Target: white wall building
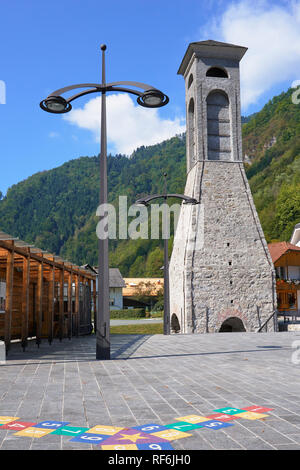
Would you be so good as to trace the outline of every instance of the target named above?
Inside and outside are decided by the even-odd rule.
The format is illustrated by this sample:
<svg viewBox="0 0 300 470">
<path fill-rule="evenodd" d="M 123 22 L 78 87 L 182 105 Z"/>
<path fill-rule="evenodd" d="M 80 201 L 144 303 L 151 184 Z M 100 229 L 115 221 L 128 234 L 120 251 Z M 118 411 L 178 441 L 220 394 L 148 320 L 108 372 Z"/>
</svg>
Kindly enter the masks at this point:
<svg viewBox="0 0 300 470">
<path fill-rule="evenodd" d="M 296 246 L 300 246 L 300 223 L 299 223 L 295 225 L 293 233 L 291 238 L 290 243 L 296 245 Z"/>
<path fill-rule="evenodd" d="M 124 280 L 118 268 L 109 268 L 109 294 L 110 310 L 116 310 L 123 309 L 123 289 L 126 285 Z M 89 269 L 97 274 L 98 274 L 98 267 L 92 267 L 89 265 L 82 266 L 86 269 Z M 98 293 L 98 276 L 96 279 L 96 288 Z"/>
</svg>

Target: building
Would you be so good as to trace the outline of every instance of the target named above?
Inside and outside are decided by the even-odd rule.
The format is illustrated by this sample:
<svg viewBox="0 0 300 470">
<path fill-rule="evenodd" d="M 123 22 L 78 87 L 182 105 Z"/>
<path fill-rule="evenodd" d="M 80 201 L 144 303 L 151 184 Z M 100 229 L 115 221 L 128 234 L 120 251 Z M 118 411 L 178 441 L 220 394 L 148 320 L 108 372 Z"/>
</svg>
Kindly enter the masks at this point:
<svg viewBox="0 0 300 470">
<path fill-rule="evenodd" d="M 255 207 L 243 165 L 241 128 L 239 63 L 247 49 L 240 46 L 208 40 L 189 44 L 178 71 L 185 79 L 187 123 L 187 177 L 185 194 L 199 201 L 198 205 L 183 204 L 177 226 L 170 265 L 170 303 L 171 325 L 177 324 L 181 333 L 198 333 L 226 331 L 253 331 L 270 318 L 276 307 L 276 285 L 274 268 Z M 270 320 L 267 324 L 268 330 L 274 330 L 274 323 Z"/>
<path fill-rule="evenodd" d="M 109 268 L 109 298 L 110 310 L 114 310 L 123 309 L 123 289 L 126 285 L 124 280 L 118 268 Z M 96 274 L 98 274 L 98 267 L 92 267 L 89 265 L 85 265 L 86 269 L 90 270 Z M 96 284 L 96 290 L 98 293 L 98 277 L 97 275 Z"/>
<path fill-rule="evenodd" d="M 298 311 L 300 315 L 300 246 L 286 242 L 270 243 L 268 246 L 276 271 L 276 279 L 277 301 L 278 311 L 287 313 L 290 312 L 292 317 L 297 315 Z"/>
<path fill-rule="evenodd" d="M 164 280 L 163 278 L 124 278 L 126 286 L 123 290 L 124 306 L 134 308 L 142 308 L 147 307 L 151 308 L 156 302 L 158 297 L 163 294 Z"/>
<path fill-rule="evenodd" d="M 300 246 L 300 223 L 299 223 L 295 225 L 292 236 L 290 242 L 292 244 L 297 245 L 295 246 Z"/>
<path fill-rule="evenodd" d="M 27 344 L 28 338 L 35 338 L 38 345 L 44 337 L 51 343 L 55 336 L 61 340 L 65 337 L 71 338 L 72 336 L 91 333 L 92 329 L 91 312 L 91 298 L 92 286 L 96 281 L 94 274 L 59 257 L 37 248 L 3 232 L 0 232 L 0 339 L 4 339 L 6 347 L 8 350 L 12 339 L 20 339 L 24 349 Z"/>
</svg>

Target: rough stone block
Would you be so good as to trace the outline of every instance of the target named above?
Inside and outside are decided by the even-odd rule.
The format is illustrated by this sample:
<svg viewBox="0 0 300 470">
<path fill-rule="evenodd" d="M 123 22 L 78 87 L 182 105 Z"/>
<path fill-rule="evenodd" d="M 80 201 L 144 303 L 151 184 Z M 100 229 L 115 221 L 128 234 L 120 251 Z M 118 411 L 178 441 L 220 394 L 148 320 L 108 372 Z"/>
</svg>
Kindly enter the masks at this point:
<svg viewBox="0 0 300 470">
<path fill-rule="evenodd" d="M 0 341 L 0 364 L 4 364 L 6 361 L 6 352 L 5 343 L 2 341 Z"/>
</svg>

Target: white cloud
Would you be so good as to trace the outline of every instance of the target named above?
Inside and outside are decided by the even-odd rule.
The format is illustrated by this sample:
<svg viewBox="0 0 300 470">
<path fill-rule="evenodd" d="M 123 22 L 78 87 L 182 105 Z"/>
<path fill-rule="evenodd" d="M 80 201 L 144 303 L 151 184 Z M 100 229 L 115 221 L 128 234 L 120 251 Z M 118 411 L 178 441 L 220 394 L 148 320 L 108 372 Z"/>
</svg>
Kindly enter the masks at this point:
<svg viewBox="0 0 300 470">
<path fill-rule="evenodd" d="M 300 80 L 294 80 L 291 85 L 291 88 L 296 88 L 300 86 Z"/>
<path fill-rule="evenodd" d="M 211 34 L 213 38 L 222 40 L 226 42 L 248 47 L 247 51 L 241 62 L 241 95 L 242 105 L 245 109 L 251 104 L 257 103 L 262 94 L 275 85 L 287 81 L 292 81 L 300 78 L 300 1 L 286 1 L 279 6 L 267 1 L 254 1 L 243 0 L 229 4 L 219 20 L 215 20 L 212 27 L 207 27 L 206 32 Z"/>
<path fill-rule="evenodd" d="M 52 131 L 49 133 L 49 137 L 51 138 L 55 138 L 59 137 L 59 133 L 54 131 Z"/>
<path fill-rule="evenodd" d="M 144 108 L 135 104 L 128 94 L 112 94 L 107 96 L 107 126 L 108 142 L 113 148 L 116 153 L 121 153 L 129 155 L 138 147 L 144 145 L 152 145 L 167 139 L 186 130 L 185 123 L 182 118 L 176 118 L 173 120 L 160 118 L 159 114 L 157 109 Z M 98 142 L 100 138 L 100 119 L 101 97 L 99 96 L 85 103 L 83 108 L 72 109 L 71 112 L 64 116 L 65 120 L 81 128 L 91 130 L 94 134 L 95 138 Z"/>
</svg>

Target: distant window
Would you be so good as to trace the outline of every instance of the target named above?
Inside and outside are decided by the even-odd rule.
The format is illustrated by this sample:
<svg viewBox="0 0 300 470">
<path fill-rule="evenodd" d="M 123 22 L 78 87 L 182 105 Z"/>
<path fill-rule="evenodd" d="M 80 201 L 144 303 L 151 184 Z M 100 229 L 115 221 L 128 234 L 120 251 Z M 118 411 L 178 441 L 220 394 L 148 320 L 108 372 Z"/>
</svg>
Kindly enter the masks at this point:
<svg viewBox="0 0 300 470">
<path fill-rule="evenodd" d="M 191 99 L 188 108 L 188 148 L 189 164 L 189 168 L 191 168 L 195 159 L 195 117 L 194 108 L 195 110 L 194 101 L 192 97 Z"/>
<path fill-rule="evenodd" d="M 295 308 L 296 306 L 296 297 L 294 293 L 288 293 L 288 299 L 289 307 L 291 308 Z"/>
<path fill-rule="evenodd" d="M 0 279 L 0 313 L 5 313 L 5 309 L 6 291 L 6 284 L 5 280 Z"/>
<path fill-rule="evenodd" d="M 193 81 L 193 75 L 191 74 L 188 81 L 188 87 L 189 89 Z"/>
<path fill-rule="evenodd" d="M 286 275 L 285 277 L 285 267 L 279 267 L 279 278 L 281 279 L 285 279 Z"/>
<path fill-rule="evenodd" d="M 221 68 L 217 67 L 212 67 L 207 71 L 206 76 L 209 77 L 227 78 L 228 78 L 228 76 L 227 71 Z"/>
</svg>

